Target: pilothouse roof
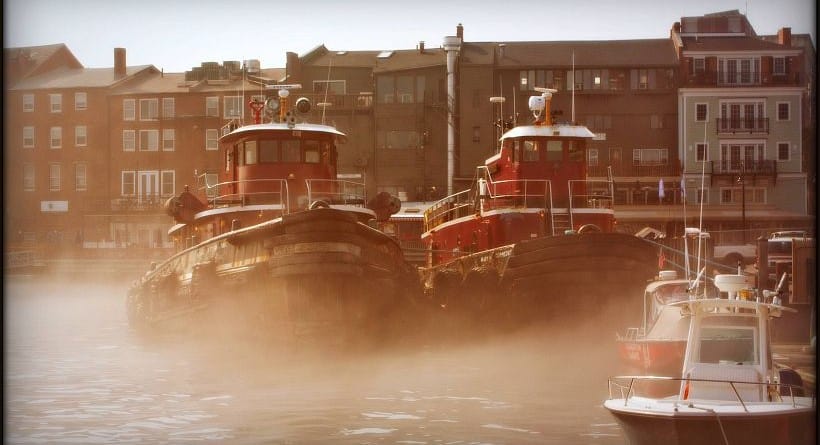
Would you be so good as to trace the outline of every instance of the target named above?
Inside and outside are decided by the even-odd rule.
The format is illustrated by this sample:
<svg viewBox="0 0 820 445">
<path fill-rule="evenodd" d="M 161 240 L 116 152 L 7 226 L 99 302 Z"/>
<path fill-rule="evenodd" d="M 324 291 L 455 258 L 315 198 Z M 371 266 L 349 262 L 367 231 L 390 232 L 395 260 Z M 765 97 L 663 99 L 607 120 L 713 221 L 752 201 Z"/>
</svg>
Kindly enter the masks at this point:
<svg viewBox="0 0 820 445">
<path fill-rule="evenodd" d="M 347 141 L 347 136 L 332 126 L 318 124 L 304 123 L 300 123 L 290 126 L 286 123 L 275 123 L 254 124 L 242 126 L 221 137 L 221 142 L 228 142 L 257 133 L 263 133 L 278 132 L 292 135 L 296 132 L 307 132 L 322 133 L 338 137 L 343 142 Z"/>
</svg>

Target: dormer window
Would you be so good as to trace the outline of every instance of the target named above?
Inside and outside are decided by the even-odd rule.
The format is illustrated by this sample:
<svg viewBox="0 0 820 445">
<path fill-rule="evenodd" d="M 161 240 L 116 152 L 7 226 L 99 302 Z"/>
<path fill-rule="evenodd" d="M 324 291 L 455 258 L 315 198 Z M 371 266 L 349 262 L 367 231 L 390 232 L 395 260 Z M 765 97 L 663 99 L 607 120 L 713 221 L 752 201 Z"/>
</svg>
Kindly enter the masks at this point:
<svg viewBox="0 0 820 445">
<path fill-rule="evenodd" d="M 786 75 L 786 66 L 785 57 L 773 57 L 773 74 L 778 75 Z"/>
</svg>

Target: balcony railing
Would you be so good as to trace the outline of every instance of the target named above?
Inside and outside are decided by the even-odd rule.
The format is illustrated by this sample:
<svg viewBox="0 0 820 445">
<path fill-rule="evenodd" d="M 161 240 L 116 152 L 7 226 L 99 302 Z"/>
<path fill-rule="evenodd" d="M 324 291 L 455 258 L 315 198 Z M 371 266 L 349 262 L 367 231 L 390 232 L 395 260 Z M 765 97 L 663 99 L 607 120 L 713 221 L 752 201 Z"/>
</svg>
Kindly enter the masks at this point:
<svg viewBox="0 0 820 445">
<path fill-rule="evenodd" d="M 776 168 L 777 164 L 775 160 L 720 160 L 716 161 L 710 161 L 712 174 L 721 175 L 737 175 L 741 174 L 748 175 L 775 176 L 777 172 Z"/>
<path fill-rule="evenodd" d="M 644 177 L 679 176 L 681 169 L 677 162 L 664 164 L 611 164 L 613 177 Z M 587 177 L 607 177 L 607 171 L 610 165 L 596 165 L 587 167 Z"/>
<path fill-rule="evenodd" d="M 795 86 L 799 85 L 801 80 L 799 72 L 774 74 L 769 72 L 759 72 L 755 71 L 743 72 L 730 72 L 711 70 L 685 74 L 682 81 L 684 86 L 703 87 L 716 87 L 714 86 L 726 87 L 772 86 L 772 85 Z"/>
<path fill-rule="evenodd" d="M 720 134 L 731 133 L 758 133 L 769 134 L 769 118 L 746 118 L 742 119 L 738 118 L 716 118 L 716 133 Z"/>
</svg>

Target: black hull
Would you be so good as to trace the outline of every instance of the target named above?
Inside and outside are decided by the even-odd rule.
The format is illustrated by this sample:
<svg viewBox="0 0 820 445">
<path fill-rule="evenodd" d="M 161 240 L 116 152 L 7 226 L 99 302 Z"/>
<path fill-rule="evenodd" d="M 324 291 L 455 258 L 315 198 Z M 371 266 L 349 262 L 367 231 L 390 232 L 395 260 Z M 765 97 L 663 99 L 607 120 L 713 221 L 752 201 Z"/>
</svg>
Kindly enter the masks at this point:
<svg viewBox="0 0 820 445">
<path fill-rule="evenodd" d="M 130 291 L 127 301 L 130 322 L 134 327 L 151 330 L 205 329 L 212 331 L 228 331 L 282 339 L 324 336 L 336 342 L 355 336 L 384 338 L 410 323 L 420 291 L 416 270 L 404 261 L 400 248 L 390 237 L 360 222 L 352 215 L 338 209 L 320 208 L 297 213 L 214 238 L 170 258 L 145 275 Z"/>
<path fill-rule="evenodd" d="M 771 413 L 764 415 L 731 415 L 723 414 L 718 418 L 714 416 L 658 416 L 610 411 L 621 426 L 630 445 L 654 445 L 658 444 L 671 445 L 712 445 L 736 444 L 753 445 L 757 444 L 800 445 L 812 445 L 816 443 L 816 412 L 811 409 L 797 413 Z"/>
<path fill-rule="evenodd" d="M 575 312 L 589 316 L 595 315 L 605 308 L 615 307 L 624 317 L 639 312 L 642 292 L 647 280 L 656 275 L 657 259 L 655 248 L 650 244 L 631 235 L 616 233 L 589 233 L 577 235 L 551 236 L 517 243 L 509 248 L 474 254 L 469 257 L 426 271 L 425 281 L 429 297 L 452 312 L 468 311 L 483 317 L 496 318 L 501 317 L 516 324 L 552 320 L 560 307 L 562 313 Z"/>
</svg>

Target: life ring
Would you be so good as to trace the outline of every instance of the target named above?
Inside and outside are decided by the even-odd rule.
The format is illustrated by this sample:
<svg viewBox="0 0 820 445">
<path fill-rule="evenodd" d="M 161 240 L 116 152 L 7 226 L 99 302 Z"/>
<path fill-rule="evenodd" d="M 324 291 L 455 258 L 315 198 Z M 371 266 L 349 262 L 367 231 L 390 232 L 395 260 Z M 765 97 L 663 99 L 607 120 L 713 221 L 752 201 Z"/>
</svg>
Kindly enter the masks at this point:
<svg viewBox="0 0 820 445">
<path fill-rule="evenodd" d="M 579 235 L 580 234 L 587 233 L 598 233 L 602 232 L 601 228 L 595 224 L 585 224 L 581 226 L 578 230 Z"/>
<path fill-rule="evenodd" d="M 322 200 L 316 200 L 310 204 L 309 209 L 314 210 L 312 209 L 323 208 L 330 208 L 330 206 L 326 201 Z"/>
</svg>

